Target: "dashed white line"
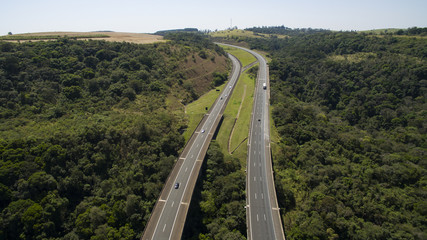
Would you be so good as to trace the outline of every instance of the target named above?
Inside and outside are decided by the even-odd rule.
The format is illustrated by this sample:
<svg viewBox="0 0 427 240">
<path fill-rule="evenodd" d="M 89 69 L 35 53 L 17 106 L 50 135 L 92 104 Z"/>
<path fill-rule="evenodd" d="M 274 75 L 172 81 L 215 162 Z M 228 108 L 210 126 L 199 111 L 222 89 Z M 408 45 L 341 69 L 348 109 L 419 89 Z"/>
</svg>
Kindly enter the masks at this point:
<svg viewBox="0 0 427 240">
<path fill-rule="evenodd" d="M 259 221 L 259 217 L 257 213 L 257 221 Z"/>
<path fill-rule="evenodd" d="M 186 167 L 185 172 L 187 172 L 188 168 L 189 167 Z"/>
<path fill-rule="evenodd" d="M 257 199 L 257 194 L 255 192 L 255 199 Z"/>
<path fill-rule="evenodd" d="M 264 196 L 262 192 L 261 195 L 262 199 L 264 199 Z"/>
<path fill-rule="evenodd" d="M 266 221 L 266 215 L 264 213 L 264 221 Z"/>
<path fill-rule="evenodd" d="M 174 205 L 174 200 L 171 205 L 172 208 Z"/>
<path fill-rule="evenodd" d="M 163 233 L 165 231 L 166 225 L 166 223 L 163 228 Z"/>
<path fill-rule="evenodd" d="M 256 177 L 254 177 L 254 181 L 256 181 Z"/>
</svg>

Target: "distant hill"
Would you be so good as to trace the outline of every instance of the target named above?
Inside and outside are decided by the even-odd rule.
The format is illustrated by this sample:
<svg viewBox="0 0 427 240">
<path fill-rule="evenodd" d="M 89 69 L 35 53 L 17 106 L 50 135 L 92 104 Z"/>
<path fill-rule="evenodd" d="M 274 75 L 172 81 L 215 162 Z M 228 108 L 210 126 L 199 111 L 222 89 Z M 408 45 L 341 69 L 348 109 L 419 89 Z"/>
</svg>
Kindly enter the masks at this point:
<svg viewBox="0 0 427 240">
<path fill-rule="evenodd" d="M 155 33 L 153 34 L 158 35 L 159 35 L 163 36 L 169 33 L 182 32 L 188 32 L 197 33 L 198 31 L 198 29 L 196 28 L 186 28 L 182 29 L 178 29 L 164 30 L 158 31 Z"/>
<path fill-rule="evenodd" d="M 329 32 L 331 31 L 326 29 L 306 28 L 297 28 L 293 29 L 282 25 L 283 26 L 277 26 L 265 27 L 267 26 L 259 27 L 254 27 L 245 29 L 245 30 L 252 31 L 256 33 L 271 34 L 278 34 L 292 36 L 292 35 L 305 34 L 310 34 L 322 32 Z"/>
</svg>

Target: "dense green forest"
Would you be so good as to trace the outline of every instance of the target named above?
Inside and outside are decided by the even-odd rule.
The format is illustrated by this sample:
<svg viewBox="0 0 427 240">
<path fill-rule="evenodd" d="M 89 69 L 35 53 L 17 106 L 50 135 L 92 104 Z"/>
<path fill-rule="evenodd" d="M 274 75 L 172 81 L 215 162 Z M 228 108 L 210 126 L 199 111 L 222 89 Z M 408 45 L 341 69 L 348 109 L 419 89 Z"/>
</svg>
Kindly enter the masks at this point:
<svg viewBox="0 0 427 240">
<path fill-rule="evenodd" d="M 212 83 L 215 76 L 227 71 L 227 59 L 223 50 L 200 36 L 179 33 L 168 36 L 169 42 L 147 45 L 124 43 L 110 43 L 103 41 L 78 41 L 63 37 L 55 41 L 20 43 L 0 42 L 0 239 L 137 239 L 141 235 L 153 206 L 184 142 L 181 132 L 187 126 L 181 104 L 194 100 L 214 85 L 199 86 L 193 79 L 194 72 L 204 71 L 206 66 L 220 66 L 216 71 L 204 73 Z M 203 69 L 193 68 L 202 65 Z"/>
<path fill-rule="evenodd" d="M 198 239 L 202 240 L 217 239 L 233 239 L 235 240 L 246 239 L 246 211 L 244 207 L 246 205 L 245 184 L 246 177 L 238 159 L 231 156 L 224 156 L 218 143 L 214 140 L 210 144 L 202 170 L 202 173 L 194 192 L 183 235 L 183 239 Z"/>
<path fill-rule="evenodd" d="M 288 239 L 427 239 L 427 104 L 427 39 L 407 36 L 380 36 L 351 32 L 326 32 L 322 33 L 296 35 L 286 39 L 247 39 L 251 47 L 269 52 L 270 56 L 271 99 L 274 123 L 281 138 L 277 144 L 279 153 L 274 160 L 276 188 Z"/>
</svg>

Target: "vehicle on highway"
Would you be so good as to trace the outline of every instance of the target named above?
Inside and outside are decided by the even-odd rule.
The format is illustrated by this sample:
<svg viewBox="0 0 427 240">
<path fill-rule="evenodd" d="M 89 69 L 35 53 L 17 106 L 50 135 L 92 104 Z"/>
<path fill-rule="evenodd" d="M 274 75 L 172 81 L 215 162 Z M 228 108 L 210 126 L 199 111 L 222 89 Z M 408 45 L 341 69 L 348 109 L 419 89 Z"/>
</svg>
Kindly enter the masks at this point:
<svg viewBox="0 0 427 240">
<path fill-rule="evenodd" d="M 200 131 L 203 133 L 206 131 L 203 129 Z"/>
<path fill-rule="evenodd" d="M 176 189 L 180 188 L 179 187 L 179 183 L 177 182 L 174 187 Z"/>
<path fill-rule="evenodd" d="M 258 121 L 261 121 L 261 119 L 258 119 Z"/>
<path fill-rule="evenodd" d="M 266 83 L 263 83 L 263 89 L 265 90 L 267 87 Z"/>
</svg>

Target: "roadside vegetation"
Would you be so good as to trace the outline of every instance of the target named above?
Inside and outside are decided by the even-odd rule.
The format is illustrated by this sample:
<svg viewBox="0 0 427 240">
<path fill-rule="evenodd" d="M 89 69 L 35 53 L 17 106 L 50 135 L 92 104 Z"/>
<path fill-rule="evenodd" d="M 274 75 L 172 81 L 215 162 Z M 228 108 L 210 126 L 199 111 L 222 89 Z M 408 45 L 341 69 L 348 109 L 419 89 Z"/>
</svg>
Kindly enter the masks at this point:
<svg viewBox="0 0 427 240">
<path fill-rule="evenodd" d="M 427 215 L 426 209 L 426 169 L 427 149 L 426 116 L 427 42 L 420 38 L 389 35 L 377 36 L 365 33 L 347 32 L 322 32 L 297 35 L 287 39 L 247 39 L 251 47 L 269 52 L 271 57 L 270 70 L 273 121 L 279 134 L 278 150 L 274 158 L 275 182 L 287 239 L 425 239 Z M 280 33 L 273 28 L 262 32 Z"/>
<path fill-rule="evenodd" d="M 212 105 L 218 97 L 226 84 L 222 84 L 224 85 L 219 86 L 203 95 L 198 99 L 185 106 L 185 111 L 188 121 L 188 126 L 186 130 L 183 135 L 187 142 L 205 114 L 208 112 Z"/>
<path fill-rule="evenodd" d="M 189 35 L 175 34 L 168 37 L 170 42 L 147 45 L 98 41 L 78 41 L 67 38 L 61 38 L 53 41 L 21 43 L 0 42 L 0 239 L 136 239 L 140 237 L 156 200 L 180 150 L 184 146 L 185 140 L 181 133 L 187 126 L 182 103 L 193 101 L 210 89 L 215 75 L 225 75 L 227 69 L 225 51 L 206 40 Z M 214 63 L 219 68 L 187 69 L 193 62 L 208 67 Z M 194 72 L 204 73 L 206 79 L 194 79 Z M 170 99 L 175 99 L 174 104 L 170 104 Z M 198 84 L 201 80 L 209 83 Z"/>
</svg>

